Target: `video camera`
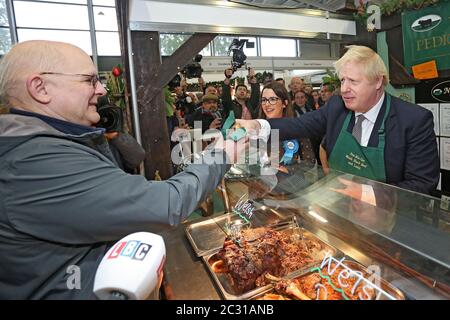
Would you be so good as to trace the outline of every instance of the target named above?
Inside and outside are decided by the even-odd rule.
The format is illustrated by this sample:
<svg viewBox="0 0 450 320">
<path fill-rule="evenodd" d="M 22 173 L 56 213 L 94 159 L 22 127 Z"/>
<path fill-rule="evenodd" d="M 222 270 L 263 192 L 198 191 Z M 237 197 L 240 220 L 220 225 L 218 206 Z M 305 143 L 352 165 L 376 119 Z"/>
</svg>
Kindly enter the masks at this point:
<svg viewBox="0 0 450 320">
<path fill-rule="evenodd" d="M 97 125 L 97 127 L 105 128 L 107 132 L 119 132 L 123 131 L 123 113 L 122 109 L 114 105 L 105 104 L 97 108 L 97 112 L 98 112 L 100 116 L 100 120 Z"/>
<path fill-rule="evenodd" d="M 270 72 L 268 72 L 264 71 L 262 75 L 261 84 L 262 82 L 264 86 L 265 85 L 273 81 L 274 79 L 273 74 Z"/>
<path fill-rule="evenodd" d="M 198 54 L 194 57 L 193 62 L 192 62 L 186 65 L 182 71 L 182 73 L 185 77 L 189 79 L 194 78 L 200 78 L 202 75 L 203 70 L 200 64 L 201 59 L 202 60 L 202 54 Z"/>
<path fill-rule="evenodd" d="M 174 90 L 175 88 L 180 86 L 181 82 L 181 80 L 182 80 L 180 75 L 178 73 L 168 84 L 168 86 L 170 90 Z"/>
<path fill-rule="evenodd" d="M 240 68 L 244 65 L 247 58 L 243 50 L 243 46 L 248 42 L 248 39 L 242 39 L 240 40 L 235 38 L 230 45 L 228 50 L 228 54 L 229 56 L 232 51 L 233 53 L 232 60 L 231 62 L 233 70 L 233 72 Z"/>
<path fill-rule="evenodd" d="M 192 99 L 189 95 L 184 94 L 176 100 L 175 105 L 176 109 L 186 113 L 190 113 L 194 111 L 195 107 L 195 105 Z"/>
</svg>

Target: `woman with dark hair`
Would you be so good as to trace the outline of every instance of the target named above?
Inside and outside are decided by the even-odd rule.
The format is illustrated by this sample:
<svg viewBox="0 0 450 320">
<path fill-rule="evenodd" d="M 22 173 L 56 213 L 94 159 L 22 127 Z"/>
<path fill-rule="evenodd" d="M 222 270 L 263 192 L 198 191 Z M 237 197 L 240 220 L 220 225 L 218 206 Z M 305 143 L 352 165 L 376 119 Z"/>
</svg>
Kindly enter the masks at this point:
<svg viewBox="0 0 450 320">
<path fill-rule="evenodd" d="M 313 108 L 314 110 L 318 110 L 323 104 L 321 100 L 320 99 L 320 95 L 318 91 L 319 90 L 312 90 L 311 95 L 313 99 L 314 103 Z"/>
<path fill-rule="evenodd" d="M 261 93 L 261 100 L 260 98 L 261 105 L 259 118 L 264 119 L 270 119 L 288 117 L 294 117 L 294 113 L 293 109 L 287 89 L 280 82 L 272 81 L 264 86 Z"/>
<path fill-rule="evenodd" d="M 260 102 L 261 100 L 260 117 L 262 119 L 272 119 L 290 117 L 294 117 L 295 115 L 288 91 L 280 82 L 272 81 L 264 86 L 262 90 Z M 309 139 L 302 139 L 299 141 L 293 139 L 291 140 L 282 141 L 282 153 L 283 155 L 280 161 L 280 165 L 290 165 L 298 161 L 300 157 L 309 164 L 315 164 L 315 157 Z"/>
</svg>

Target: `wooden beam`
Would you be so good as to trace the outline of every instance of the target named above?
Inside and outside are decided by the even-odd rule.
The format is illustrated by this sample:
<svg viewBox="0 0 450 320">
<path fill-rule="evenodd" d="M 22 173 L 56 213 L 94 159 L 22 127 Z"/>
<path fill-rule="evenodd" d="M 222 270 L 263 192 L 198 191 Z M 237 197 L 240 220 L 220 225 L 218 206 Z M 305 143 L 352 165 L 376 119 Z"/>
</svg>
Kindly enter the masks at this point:
<svg viewBox="0 0 450 320">
<path fill-rule="evenodd" d="M 168 84 L 173 77 L 184 68 L 185 65 L 192 61 L 193 57 L 197 54 L 210 42 L 214 39 L 217 34 L 206 34 L 194 34 L 189 38 L 169 57 L 165 58 L 161 67 L 155 75 L 157 79 L 156 82 L 162 87 Z"/>
<path fill-rule="evenodd" d="M 172 175 L 172 169 L 170 155 L 170 145 L 168 133 L 166 116 L 164 99 L 161 86 L 156 83 L 154 75 L 161 66 L 161 59 L 159 47 L 159 32 L 142 32 L 133 31 L 131 35 L 132 41 L 137 96 L 141 131 L 142 145 L 146 152 L 146 158 L 144 163 L 146 179 L 154 180 L 156 169 L 164 180 L 168 178 Z"/>
<path fill-rule="evenodd" d="M 162 61 L 159 45 L 159 32 L 132 31 L 131 35 L 132 41 L 138 107 L 141 130 L 142 146 L 146 150 L 145 173 L 147 179 L 154 179 L 156 170 L 158 170 L 162 179 L 168 179 L 172 174 L 172 163 L 170 157 L 170 146 L 163 89 L 166 84 L 187 64 L 191 61 L 193 57 L 205 47 L 209 42 L 213 40 L 216 34 L 194 34 L 171 56 Z"/>
</svg>

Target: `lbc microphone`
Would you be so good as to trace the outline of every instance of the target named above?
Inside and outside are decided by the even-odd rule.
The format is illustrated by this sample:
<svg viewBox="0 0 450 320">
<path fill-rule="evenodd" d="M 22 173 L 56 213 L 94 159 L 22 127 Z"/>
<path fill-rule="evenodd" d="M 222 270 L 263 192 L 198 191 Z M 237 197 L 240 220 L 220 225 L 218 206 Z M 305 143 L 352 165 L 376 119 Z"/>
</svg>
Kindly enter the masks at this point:
<svg viewBox="0 0 450 320">
<path fill-rule="evenodd" d="M 94 292 L 99 299 L 141 300 L 148 299 L 152 297 L 158 298 L 159 289 L 162 281 L 166 250 L 164 242 L 162 237 L 153 233 L 143 232 L 138 232 L 129 235 L 117 242 L 107 253 L 103 258 L 96 272 L 94 283 Z"/>
</svg>

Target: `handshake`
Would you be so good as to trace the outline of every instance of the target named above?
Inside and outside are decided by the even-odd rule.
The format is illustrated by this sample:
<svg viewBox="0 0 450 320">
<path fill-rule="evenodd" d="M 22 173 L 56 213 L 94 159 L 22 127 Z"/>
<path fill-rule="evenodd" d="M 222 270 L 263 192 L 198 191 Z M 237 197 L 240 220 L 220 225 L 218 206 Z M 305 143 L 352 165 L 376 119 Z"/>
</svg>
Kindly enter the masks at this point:
<svg viewBox="0 0 450 320">
<path fill-rule="evenodd" d="M 209 146 L 215 149 L 223 149 L 232 163 L 245 163 L 245 151 L 249 146 L 249 142 L 250 138 L 257 136 L 261 130 L 261 126 L 257 120 L 243 120 L 234 118 L 234 112 L 231 111 L 229 116 L 225 121 L 222 127 L 221 134 L 218 133 L 213 144 Z"/>
<path fill-rule="evenodd" d="M 247 132 L 245 128 L 241 127 L 241 125 L 237 123 L 235 118 L 234 111 L 231 111 L 228 117 L 223 124 L 222 129 L 222 133 L 224 138 L 226 139 L 230 139 L 236 142 L 242 139 L 247 136 Z"/>
</svg>

